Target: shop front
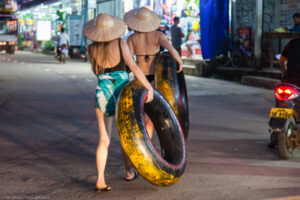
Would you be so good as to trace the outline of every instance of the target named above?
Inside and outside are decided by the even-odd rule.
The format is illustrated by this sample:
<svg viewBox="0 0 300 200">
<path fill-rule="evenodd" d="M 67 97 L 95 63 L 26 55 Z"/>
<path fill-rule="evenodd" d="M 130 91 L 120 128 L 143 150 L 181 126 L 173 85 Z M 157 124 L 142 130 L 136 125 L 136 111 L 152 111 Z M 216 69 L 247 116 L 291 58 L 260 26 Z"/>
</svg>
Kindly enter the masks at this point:
<svg viewBox="0 0 300 200">
<path fill-rule="evenodd" d="M 17 14 L 19 21 L 19 47 L 22 48 L 36 49 L 37 48 L 45 50 L 50 50 L 54 49 L 54 42 L 55 38 L 59 33 L 62 27 L 64 27 L 66 31 L 70 33 L 71 45 L 80 45 L 81 39 L 81 31 L 78 31 L 79 26 L 82 26 L 82 10 L 83 12 L 82 0 L 41 1 L 29 1 L 23 0 L 23 2 L 21 5 L 21 10 Z"/>
<path fill-rule="evenodd" d="M 170 38 L 169 30 L 173 24 L 173 19 L 175 16 L 180 17 L 180 26 L 184 34 L 182 49 L 183 56 L 187 56 L 189 47 L 191 57 L 200 57 L 201 53 L 199 40 L 200 36 L 199 19 L 199 0 L 44 0 L 40 1 L 34 0 L 22 0 L 21 9 L 18 13 L 19 25 L 19 47 L 22 48 L 37 49 L 35 48 L 53 49 L 55 37 L 59 34 L 60 28 L 64 27 L 69 34 L 71 46 L 78 47 L 86 46 L 89 42 L 82 37 L 82 29 L 85 22 L 93 18 L 100 13 L 107 13 L 111 15 L 123 18 L 124 13 L 134 8 L 147 7 L 162 16 L 162 21 L 160 29 Z"/>
<path fill-rule="evenodd" d="M 124 0 L 124 12 L 127 12 L 132 9 L 142 7 L 146 7 L 160 15 L 162 18 L 160 29 L 163 32 L 167 35 L 170 40 L 171 36 L 169 30 L 174 23 L 173 20 L 175 16 L 180 17 L 180 26 L 184 34 L 183 42 L 182 47 L 182 54 L 184 57 L 201 58 L 200 37 L 200 29 L 199 22 L 200 24 L 199 11 L 199 0 Z"/>
</svg>

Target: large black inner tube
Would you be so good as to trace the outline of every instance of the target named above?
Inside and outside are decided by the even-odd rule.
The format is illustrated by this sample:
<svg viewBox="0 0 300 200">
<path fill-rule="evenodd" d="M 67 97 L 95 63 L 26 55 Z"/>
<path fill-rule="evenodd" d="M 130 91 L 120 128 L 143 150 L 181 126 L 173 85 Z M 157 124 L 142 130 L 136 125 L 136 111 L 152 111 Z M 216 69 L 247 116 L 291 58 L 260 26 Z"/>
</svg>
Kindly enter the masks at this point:
<svg viewBox="0 0 300 200">
<path fill-rule="evenodd" d="M 180 165 L 184 159 L 185 155 L 184 146 L 185 146 L 184 141 L 184 137 L 181 128 L 177 122 L 176 116 L 172 111 L 170 106 L 159 91 L 155 90 L 154 93 L 154 99 L 150 103 L 144 104 L 145 113 L 149 116 L 153 123 L 158 136 L 161 148 L 161 157 L 166 161 L 176 167 Z M 142 128 L 146 131 L 144 123 Z M 155 155 L 158 156 L 160 155 Z"/>
<path fill-rule="evenodd" d="M 181 124 L 183 124 L 182 126 L 184 130 L 185 136 L 185 138 L 187 138 L 189 130 L 189 108 L 187 90 L 186 83 L 184 74 L 183 70 L 179 73 L 177 73 L 177 77 L 179 85 L 179 105 L 180 113 L 182 113 L 182 117 L 179 119 Z"/>
<path fill-rule="evenodd" d="M 185 137 L 186 138 L 188 137 L 189 129 L 189 111 L 188 100 L 187 89 L 183 70 L 180 74 L 176 72 L 178 66 L 175 60 L 171 56 L 168 52 L 164 53 L 161 53 L 155 61 L 156 67 L 156 86 L 159 91 L 164 95 L 172 107 L 179 121 Z"/>
<path fill-rule="evenodd" d="M 149 103 L 145 103 L 147 96 L 147 91 L 137 79 L 125 87 L 120 94 L 117 109 L 117 126 L 123 148 L 134 166 L 143 177 L 151 183 L 160 186 L 167 186 L 177 182 L 182 175 L 186 165 L 186 157 L 185 142 L 182 130 L 175 114 L 167 100 L 162 95 L 158 90 L 154 89 L 154 99 Z M 145 112 L 147 114 L 153 123 L 159 139 L 161 148 L 161 154 L 158 153 L 151 141 L 149 137 L 145 126 L 144 117 Z"/>
</svg>

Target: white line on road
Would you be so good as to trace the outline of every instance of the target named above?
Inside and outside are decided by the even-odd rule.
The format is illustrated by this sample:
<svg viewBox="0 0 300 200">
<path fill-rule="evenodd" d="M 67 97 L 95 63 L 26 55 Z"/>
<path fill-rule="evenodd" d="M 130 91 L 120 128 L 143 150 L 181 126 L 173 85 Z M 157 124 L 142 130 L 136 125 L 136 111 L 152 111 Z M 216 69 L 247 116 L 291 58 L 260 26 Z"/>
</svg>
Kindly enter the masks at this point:
<svg viewBox="0 0 300 200">
<path fill-rule="evenodd" d="M 70 78 L 77 78 L 77 76 L 75 75 L 70 75 Z"/>
<path fill-rule="evenodd" d="M 43 70 L 47 71 L 51 71 L 51 69 L 47 68 Z"/>
</svg>

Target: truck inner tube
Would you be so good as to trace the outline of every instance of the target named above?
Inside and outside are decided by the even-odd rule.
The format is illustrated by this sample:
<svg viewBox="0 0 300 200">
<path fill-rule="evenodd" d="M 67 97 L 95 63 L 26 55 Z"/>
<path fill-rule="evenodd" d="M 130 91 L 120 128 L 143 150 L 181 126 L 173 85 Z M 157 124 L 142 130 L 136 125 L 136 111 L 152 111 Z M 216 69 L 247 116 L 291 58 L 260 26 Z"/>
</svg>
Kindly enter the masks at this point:
<svg viewBox="0 0 300 200">
<path fill-rule="evenodd" d="M 187 91 L 186 84 L 183 71 L 179 73 L 176 73 L 177 69 L 177 64 L 175 60 L 171 56 L 169 53 L 161 53 L 155 61 L 156 68 L 156 72 L 155 77 L 156 87 L 164 96 L 168 101 L 173 109 L 181 125 L 184 134 L 185 140 L 188 136 L 189 130 L 189 111 Z"/>
<path fill-rule="evenodd" d="M 145 103 L 147 96 L 147 91 L 137 79 L 129 84 L 121 91 L 117 105 L 116 114 L 116 122 L 122 146 L 125 152 L 128 156 L 131 162 L 141 176 L 151 183 L 158 186 L 168 186 L 178 181 L 183 174 L 186 164 L 186 154 L 184 137 L 179 123 L 176 116 L 168 102 L 158 90 L 154 89 L 154 99 L 149 103 Z M 151 141 L 146 130 L 144 119 L 144 112 L 147 114 L 153 123 L 159 139 L 161 148 L 161 154 L 158 153 Z"/>
</svg>

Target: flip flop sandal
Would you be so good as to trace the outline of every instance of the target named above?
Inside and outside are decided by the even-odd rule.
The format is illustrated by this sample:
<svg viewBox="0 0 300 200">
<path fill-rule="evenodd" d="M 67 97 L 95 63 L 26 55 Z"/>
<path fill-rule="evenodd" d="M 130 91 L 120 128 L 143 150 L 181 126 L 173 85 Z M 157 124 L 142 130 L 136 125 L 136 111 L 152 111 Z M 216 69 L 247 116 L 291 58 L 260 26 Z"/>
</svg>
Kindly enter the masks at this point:
<svg viewBox="0 0 300 200">
<path fill-rule="evenodd" d="M 96 193 L 101 192 L 107 192 L 112 190 L 113 189 L 109 188 L 108 184 L 105 188 L 100 188 L 102 189 L 96 188 L 95 187 L 95 191 Z"/>
</svg>

